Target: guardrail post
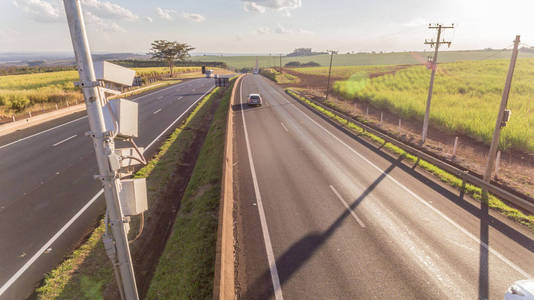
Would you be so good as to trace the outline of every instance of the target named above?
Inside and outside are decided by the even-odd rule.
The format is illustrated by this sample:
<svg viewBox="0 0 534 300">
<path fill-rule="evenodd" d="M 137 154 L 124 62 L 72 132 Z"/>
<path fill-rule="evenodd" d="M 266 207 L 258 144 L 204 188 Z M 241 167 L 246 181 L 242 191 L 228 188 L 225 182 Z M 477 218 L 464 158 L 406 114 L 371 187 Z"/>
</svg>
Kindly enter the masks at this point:
<svg viewBox="0 0 534 300">
<path fill-rule="evenodd" d="M 399 135 L 403 134 L 402 133 L 402 132 L 401 129 L 402 131 L 401 124 L 401 118 L 399 118 L 398 125 Z"/>
<path fill-rule="evenodd" d="M 383 123 L 383 112 L 380 112 L 380 124 L 382 127 Z"/>
<path fill-rule="evenodd" d="M 370 115 L 369 114 L 369 105 L 367 105 L 366 110 L 366 116 Z"/>
<path fill-rule="evenodd" d="M 17 121 L 16 120 L 15 116 L 13 114 L 12 117 L 13 122 Z"/>
<path fill-rule="evenodd" d="M 58 106 L 56 102 L 55 106 L 56 110 L 58 110 Z"/>
<path fill-rule="evenodd" d="M 457 148 L 458 142 L 458 138 L 459 140 L 458 136 L 456 136 L 454 142 L 453 150 L 452 155 L 452 159 L 454 159 L 456 155 Z"/>
<path fill-rule="evenodd" d="M 32 116 L 31 111 L 28 112 L 29 118 L 33 117 Z"/>
<path fill-rule="evenodd" d="M 496 179 L 498 177 L 498 173 L 500 168 L 501 152 L 500 150 L 499 150 L 496 155 L 495 169 L 495 173 L 494 175 Z"/>
</svg>

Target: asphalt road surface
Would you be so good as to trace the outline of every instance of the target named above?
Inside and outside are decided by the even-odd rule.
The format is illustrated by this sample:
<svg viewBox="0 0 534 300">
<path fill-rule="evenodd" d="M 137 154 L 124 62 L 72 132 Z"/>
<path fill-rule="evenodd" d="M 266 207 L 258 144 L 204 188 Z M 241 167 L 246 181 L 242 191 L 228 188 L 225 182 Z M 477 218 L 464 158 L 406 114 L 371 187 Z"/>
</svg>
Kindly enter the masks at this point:
<svg viewBox="0 0 534 300">
<path fill-rule="evenodd" d="M 97 173 L 96 160 L 91 141 L 85 134 L 89 129 L 85 112 L 56 120 L 0 138 L 0 299 L 23 299 L 30 295 L 43 276 L 57 265 L 92 227 L 105 208 L 104 198 L 101 194 L 101 184 L 92 178 Z M 167 87 L 133 98 L 139 105 L 139 138 L 135 139 L 138 145 L 146 148 L 146 157 L 153 155 L 159 143 L 163 141 L 167 133 L 181 121 L 181 115 L 215 85 L 212 79 L 195 79 Z"/>
<path fill-rule="evenodd" d="M 512 281 L 528 278 L 534 273 L 534 233 L 504 218 L 455 190 L 446 186 L 417 168 L 406 164 L 342 130 L 286 95 L 283 90 L 259 75 L 247 75 L 238 90 L 234 105 L 235 135 L 235 183 L 237 206 L 238 288 L 241 299 L 483 299 L 501 299 Z M 246 102 L 249 93 L 261 93 L 264 103 L 262 107 L 239 106 L 239 100 Z"/>
</svg>

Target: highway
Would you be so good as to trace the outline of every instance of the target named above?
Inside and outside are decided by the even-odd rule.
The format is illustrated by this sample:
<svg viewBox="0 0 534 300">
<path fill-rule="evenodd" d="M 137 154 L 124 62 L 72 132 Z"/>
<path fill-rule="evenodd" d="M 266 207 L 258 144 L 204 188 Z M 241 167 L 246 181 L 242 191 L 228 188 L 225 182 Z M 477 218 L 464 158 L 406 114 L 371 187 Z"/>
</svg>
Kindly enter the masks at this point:
<svg viewBox="0 0 534 300">
<path fill-rule="evenodd" d="M 0 137 L 0 242 L 0 299 L 23 299 L 29 296 L 43 276 L 57 265 L 95 224 L 98 217 L 103 214 L 105 206 L 100 185 L 93 177 L 97 172 L 95 155 L 90 139 L 84 135 L 90 129 L 85 112 L 56 120 L 22 131 Z M 139 104 L 139 137 L 135 140 L 138 145 L 146 148 L 146 157 L 150 158 L 172 128 L 176 127 L 183 118 L 183 114 L 214 86 L 213 80 L 204 78 L 190 80 L 141 95 L 132 99 Z"/>
<path fill-rule="evenodd" d="M 234 102 L 234 188 L 237 204 L 237 280 L 240 299 L 493 299 L 501 299 L 509 285 L 516 280 L 531 278 L 534 273 L 534 233 L 494 212 L 415 167 L 407 164 L 335 125 L 294 100 L 272 82 L 259 75 L 246 75 L 242 81 Z M 264 102 L 262 107 L 249 107 L 245 104 L 249 93 L 261 93 Z"/>
</svg>

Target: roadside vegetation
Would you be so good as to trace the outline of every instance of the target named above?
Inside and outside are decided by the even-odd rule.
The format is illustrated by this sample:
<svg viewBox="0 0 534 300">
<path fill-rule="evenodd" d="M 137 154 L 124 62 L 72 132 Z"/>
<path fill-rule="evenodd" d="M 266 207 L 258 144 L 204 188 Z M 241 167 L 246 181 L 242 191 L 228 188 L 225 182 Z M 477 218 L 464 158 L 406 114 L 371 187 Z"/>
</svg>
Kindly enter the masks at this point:
<svg viewBox="0 0 534 300">
<path fill-rule="evenodd" d="M 463 62 L 440 64 L 434 87 L 430 118 L 432 123 L 447 131 L 468 136 L 486 144 L 490 144 L 501 97 L 509 62 L 509 60 L 494 60 Z M 343 98 L 369 102 L 375 107 L 388 110 L 398 114 L 404 118 L 422 119 L 425 111 L 430 71 L 424 66 L 413 66 L 382 76 L 370 78 L 366 72 L 357 71 L 348 80 L 334 82 L 333 90 Z M 519 59 L 515 71 L 508 106 L 512 113 L 512 118 L 502 132 L 500 143 L 501 150 L 513 149 L 528 152 L 534 152 L 534 103 L 531 98 L 534 93 L 532 82 L 534 78 L 534 59 Z"/>
<path fill-rule="evenodd" d="M 482 198 L 482 189 L 469 183 L 464 184 L 463 180 L 449 173 L 426 161 L 422 160 L 415 156 L 408 153 L 402 149 L 392 144 L 386 142 L 381 138 L 365 130 L 356 124 L 345 119 L 325 109 L 306 98 L 289 89 L 285 91 L 294 98 L 340 124 L 349 128 L 355 132 L 360 136 L 363 136 L 369 139 L 376 145 L 408 161 L 412 164 L 416 164 L 421 168 L 434 175 L 442 181 L 460 190 L 464 190 L 464 192 L 479 201 L 484 201 Z M 534 229 L 534 215 L 528 215 L 523 212 L 508 205 L 490 193 L 487 202 L 489 207 L 494 209 L 500 212 L 509 218 L 527 226 L 531 229 Z"/>
<path fill-rule="evenodd" d="M 171 133 L 169 137 L 159 149 L 158 153 L 142 168 L 134 175 L 138 177 L 146 177 L 149 209 L 145 214 L 145 229 L 140 239 L 131 245 L 132 255 L 141 297 L 146 293 L 152 272 L 151 266 L 156 263 L 153 255 L 160 253 L 167 236 L 160 228 L 170 228 L 180 203 L 176 190 L 176 180 L 183 180 L 186 187 L 190 175 L 177 168 L 187 168 L 192 173 L 194 161 L 200 151 L 201 155 L 198 161 L 203 161 L 204 167 L 195 167 L 195 169 L 210 171 L 200 175 L 197 170 L 196 181 L 190 181 L 199 183 L 198 176 L 205 176 L 213 186 L 217 186 L 212 170 L 217 168 L 213 163 L 218 160 L 211 156 L 212 152 L 205 150 L 206 146 L 199 150 L 204 139 L 211 150 L 225 145 L 218 138 L 221 120 L 221 106 L 227 111 L 227 100 L 221 101 L 222 93 L 220 88 L 216 88 L 200 102 L 181 125 Z M 104 224 L 100 220 L 98 227 L 89 235 L 88 240 L 70 255 L 55 269 L 46 275 L 41 286 L 35 290 L 34 297 L 38 299 L 113 299 L 119 297 L 111 264 L 105 253 L 101 239 L 104 231 Z M 192 277 L 195 273 L 190 270 L 196 270 L 195 263 L 199 269 L 204 268 L 205 259 L 196 259 L 186 262 L 191 265 L 189 270 Z M 211 186 L 202 186 L 203 193 L 194 195 L 205 199 L 210 195 L 216 195 Z M 129 235 L 132 240 L 137 233 L 137 220 L 132 221 Z M 215 217 L 215 232 L 217 224 L 217 213 L 213 216 L 207 211 L 207 223 L 212 224 L 210 217 Z M 194 191 L 193 187 L 189 187 L 183 201 L 187 201 Z M 197 230 L 200 235 L 210 235 L 201 228 L 187 227 L 193 230 Z M 218 202 L 211 202 L 207 208 L 217 209 Z M 210 122 L 217 107 L 216 119 L 220 121 Z M 200 132 L 207 134 L 209 128 L 210 135 L 205 138 Z M 181 206 L 187 208 L 191 205 L 183 202 Z M 210 163 L 210 167 L 205 167 L 205 163 Z M 220 196 L 217 192 L 216 201 Z M 189 226 L 196 226 L 196 223 Z"/>
<path fill-rule="evenodd" d="M 426 63 L 429 52 L 401 52 L 387 53 L 371 52 L 369 53 L 353 53 L 347 54 L 345 53 L 334 55 L 333 66 L 381 65 L 396 65 L 419 64 Z M 234 69 L 251 68 L 255 66 L 257 56 L 259 68 L 275 67 L 279 66 L 279 54 L 271 54 L 273 55 L 251 56 L 230 56 L 214 55 L 192 56 L 190 60 L 196 62 L 211 62 L 216 61 L 224 63 L 229 67 Z M 467 60 L 479 60 L 504 58 L 509 59 L 512 50 L 487 50 L 451 51 L 440 51 L 439 56 L 439 61 L 443 63 Z M 330 61 L 330 55 L 326 54 L 321 55 L 303 56 L 282 56 L 282 64 L 297 61 L 301 63 L 315 62 L 322 66 L 328 66 Z M 534 52 L 520 52 L 520 58 L 534 57 Z"/>
<path fill-rule="evenodd" d="M 60 107 L 83 102 L 83 97 L 80 90 L 74 86 L 74 82 L 79 80 L 78 72 L 74 70 L 64 71 L 11 75 L 0 76 L 0 118 L 9 118 L 13 115 L 28 110 L 46 110 L 55 108 L 56 104 Z M 201 77 L 201 67 L 174 67 L 174 77 L 169 76 L 169 68 L 161 67 L 151 67 L 147 68 L 133 68 L 141 78 L 145 84 L 149 84 L 161 81 Z M 216 68 L 215 73 L 226 74 L 228 71 Z"/>
<path fill-rule="evenodd" d="M 181 202 L 181 207 L 176 218 L 172 232 L 168 240 L 155 272 L 146 299 L 212 299 L 215 264 L 219 204 L 221 192 L 222 171 L 227 112 L 234 80 L 226 90 L 223 99 L 217 110 L 208 134 L 200 151 L 193 173 Z"/>
<path fill-rule="evenodd" d="M 299 78 L 286 72 L 286 73 L 283 72 L 281 73 L 277 70 L 273 68 L 266 68 L 261 70 L 261 74 L 274 81 L 280 84 L 286 84 L 297 83 L 300 81 Z"/>
</svg>

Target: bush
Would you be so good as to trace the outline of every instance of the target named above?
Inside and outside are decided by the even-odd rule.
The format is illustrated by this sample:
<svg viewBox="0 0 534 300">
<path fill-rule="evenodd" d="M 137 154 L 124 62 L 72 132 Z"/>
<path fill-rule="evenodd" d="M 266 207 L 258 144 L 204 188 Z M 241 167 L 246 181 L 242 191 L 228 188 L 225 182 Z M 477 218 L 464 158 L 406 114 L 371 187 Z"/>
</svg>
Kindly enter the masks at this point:
<svg viewBox="0 0 534 300">
<path fill-rule="evenodd" d="M 27 96 L 14 94 L 14 95 L 11 96 L 10 103 L 10 108 L 18 112 L 19 112 L 25 109 L 30 103 L 30 101 Z"/>
<path fill-rule="evenodd" d="M 7 95 L 0 95 L 0 106 L 7 106 L 9 104 L 9 100 Z"/>
</svg>

